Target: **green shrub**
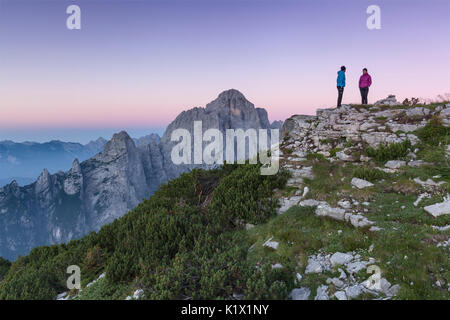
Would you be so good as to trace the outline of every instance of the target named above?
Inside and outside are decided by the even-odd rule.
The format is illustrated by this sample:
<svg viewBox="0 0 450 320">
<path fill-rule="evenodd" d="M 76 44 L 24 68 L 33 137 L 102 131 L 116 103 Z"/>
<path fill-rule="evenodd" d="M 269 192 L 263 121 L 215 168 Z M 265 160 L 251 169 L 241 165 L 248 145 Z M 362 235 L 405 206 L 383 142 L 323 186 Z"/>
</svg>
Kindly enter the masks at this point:
<svg viewBox="0 0 450 320">
<path fill-rule="evenodd" d="M 446 157 L 446 153 L 444 147 L 432 146 L 425 146 L 423 147 L 422 147 L 419 153 L 418 153 L 424 161 L 431 163 L 433 163 L 439 165 L 444 165 L 448 166 L 447 160 Z"/>
<path fill-rule="evenodd" d="M 337 152 L 344 150 L 341 148 L 334 148 L 330 150 L 330 157 L 335 157 Z"/>
<path fill-rule="evenodd" d="M 358 167 L 354 169 L 353 173 L 353 177 L 356 177 L 365 180 L 373 182 L 377 180 L 382 179 L 386 177 L 386 173 L 378 169 L 369 167 Z"/>
<path fill-rule="evenodd" d="M 349 148 L 354 146 L 355 145 L 353 141 L 350 139 L 347 141 L 346 142 L 344 146 L 345 148 Z"/>
<path fill-rule="evenodd" d="M 276 209 L 278 205 L 278 201 L 271 197 L 274 189 L 283 187 L 286 183 L 288 177 L 288 173 L 284 171 L 274 176 L 264 176 L 260 174 L 259 167 L 254 165 L 242 165 L 222 180 L 220 184 L 216 189 L 210 205 L 210 212 L 217 220 L 221 228 L 227 225 L 233 225 L 238 220 L 256 224 L 266 220 L 271 216 L 275 215 Z"/>
<path fill-rule="evenodd" d="M 8 272 L 11 265 L 11 262 L 0 257 L 0 283 L 4 277 L 5 277 Z"/>
<path fill-rule="evenodd" d="M 442 142 L 447 143 L 449 139 L 450 133 L 450 127 L 446 127 L 442 124 L 442 120 L 437 117 L 433 117 L 424 127 L 417 130 L 417 135 L 421 140 L 423 142 L 430 145 L 437 146 Z"/>
<path fill-rule="evenodd" d="M 308 161 L 309 160 L 317 160 L 321 161 L 326 160 L 325 156 L 323 154 L 315 153 L 308 153 L 306 157 Z"/>
<path fill-rule="evenodd" d="M 378 148 L 376 149 L 372 147 L 368 147 L 366 150 L 366 154 L 378 162 L 385 162 L 389 160 L 394 160 L 403 158 L 407 156 L 410 151 L 411 143 L 408 139 L 404 141 L 399 143 L 394 143 L 387 145 L 380 144 Z"/>
</svg>

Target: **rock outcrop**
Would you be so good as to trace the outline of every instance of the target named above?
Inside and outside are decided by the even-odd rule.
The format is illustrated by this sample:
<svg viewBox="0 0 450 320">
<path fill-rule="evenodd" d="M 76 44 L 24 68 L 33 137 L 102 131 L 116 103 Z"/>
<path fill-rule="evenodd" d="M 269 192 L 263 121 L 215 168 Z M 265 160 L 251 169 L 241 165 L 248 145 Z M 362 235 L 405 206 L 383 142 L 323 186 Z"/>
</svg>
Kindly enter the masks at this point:
<svg viewBox="0 0 450 320">
<path fill-rule="evenodd" d="M 387 144 L 403 141 L 409 139 L 413 145 L 418 142 L 418 138 L 411 132 L 423 127 L 432 116 L 440 111 L 432 111 L 428 110 L 427 114 L 419 118 L 407 115 L 407 109 L 386 109 L 374 107 L 370 110 L 365 108 L 356 108 L 348 105 L 344 105 L 336 109 L 317 109 L 317 116 L 296 115 L 286 120 L 283 126 L 282 133 L 286 140 L 285 148 L 304 153 L 313 152 L 329 155 L 331 149 L 339 147 L 345 149 L 340 160 L 360 160 L 351 158 L 353 149 L 360 150 L 363 144 L 375 147 L 382 143 Z M 442 112 L 446 121 L 450 116 Z M 351 143 L 351 147 L 345 147 Z"/>
<path fill-rule="evenodd" d="M 209 129 L 219 129 L 224 135 L 227 129 L 241 129 L 245 131 L 249 129 L 265 129 L 280 128 L 280 121 L 271 124 L 268 119 L 267 111 L 265 109 L 257 108 L 250 102 L 245 97 L 242 93 L 235 89 L 231 89 L 220 94 L 217 99 L 206 105 L 206 108 L 195 108 L 182 112 L 168 127 L 161 139 L 161 152 L 165 155 L 163 163 L 168 179 L 174 178 L 183 172 L 200 166 L 194 164 L 190 165 L 175 165 L 170 158 L 171 151 L 176 143 L 171 141 L 172 132 L 177 129 L 186 129 L 194 138 L 194 121 L 202 121 L 202 131 L 204 132 Z M 214 167 L 210 166 L 202 165 L 205 169 Z M 194 147 L 192 142 L 192 155 L 194 152 Z M 208 143 L 204 142 L 203 147 Z"/>
<path fill-rule="evenodd" d="M 394 96 L 378 101 L 374 106 L 358 106 L 344 105 L 340 108 L 326 109 L 318 109 L 316 115 L 294 115 L 285 121 L 282 130 L 282 137 L 283 141 L 281 145 L 282 155 L 280 162 L 281 167 L 290 171 L 291 177 L 288 181 L 288 186 L 298 188 L 296 194 L 286 198 L 281 198 L 281 207 L 277 213 L 283 213 L 293 206 L 314 206 L 316 215 L 347 222 L 356 227 L 370 227 L 371 232 L 380 230 L 359 211 L 352 209 L 351 205 L 347 206 L 341 201 L 341 208 L 332 207 L 326 202 L 313 199 L 307 199 L 300 194 L 305 184 L 305 179 L 311 180 L 315 178 L 311 162 L 307 161 L 308 155 L 319 155 L 328 159 L 332 162 L 340 161 L 344 167 L 348 161 L 360 166 L 371 159 L 364 154 L 368 147 L 378 148 L 381 144 L 386 145 L 403 142 L 408 139 L 414 147 L 420 140 L 414 133 L 418 129 L 424 127 L 431 118 L 435 116 L 441 118 L 443 124 L 448 126 L 450 122 L 450 104 L 430 107 L 418 107 L 402 106 L 396 101 Z M 416 160 L 416 155 L 412 151 L 408 156 L 409 161 L 399 160 L 388 161 L 383 168 L 377 168 L 387 173 L 394 173 L 404 167 L 418 167 L 427 163 L 422 160 Z M 425 210 L 434 216 L 448 213 L 448 202 L 426 207 Z M 375 184 L 353 176 L 350 182 L 351 186 L 359 190 L 367 188 L 372 188 Z M 416 177 L 411 183 L 431 188 L 436 187 L 446 182 L 435 182 L 430 179 L 424 182 Z"/>
<path fill-rule="evenodd" d="M 325 284 L 318 285 L 315 300 L 328 300 L 334 298 L 341 300 L 349 300 L 354 299 L 365 293 L 377 298 L 384 297 L 384 299 L 389 299 L 397 295 L 400 288 L 399 284 L 393 285 L 383 277 L 377 278 L 372 276 L 362 282 L 358 282 L 355 275 L 362 270 L 375 263 L 376 259 L 370 257 L 366 260 L 359 254 L 355 252 L 350 252 L 344 253 L 338 252 L 326 254 L 322 252 L 319 252 L 315 255 L 308 256 L 308 263 L 306 267 L 305 274 L 319 274 L 331 271 L 339 275 L 338 277 L 328 278 Z M 293 289 L 289 296 L 293 300 L 304 300 L 308 299 L 310 292 L 309 288 L 304 287 L 297 289 Z M 329 290 L 330 286 L 334 287 L 334 295 L 330 295 Z"/>
<path fill-rule="evenodd" d="M 309 172 L 311 168 L 294 164 L 303 161 L 308 153 L 317 153 L 328 157 L 334 151 L 338 160 L 350 162 L 368 161 L 362 153 L 368 147 L 377 147 L 381 144 L 387 145 L 393 143 L 397 143 L 409 140 L 413 146 L 419 142 L 419 138 L 412 132 L 425 126 L 429 119 L 435 115 L 440 116 L 444 124 L 450 123 L 450 105 L 443 105 L 433 109 L 418 107 L 413 108 L 400 106 L 388 107 L 381 101 L 377 106 L 359 107 L 344 105 L 340 108 L 326 109 L 318 109 L 315 116 L 307 115 L 294 115 L 285 121 L 282 130 L 282 150 L 286 150 L 282 162 L 294 174 L 290 182 L 306 177 L 311 178 L 309 173 L 305 175 L 305 169 Z M 404 161 L 391 161 L 385 167 L 390 168 L 397 168 L 408 164 Z M 424 164 L 419 160 L 408 163 L 412 167 Z M 388 97 L 389 105 L 393 104 L 392 99 Z"/>
</svg>

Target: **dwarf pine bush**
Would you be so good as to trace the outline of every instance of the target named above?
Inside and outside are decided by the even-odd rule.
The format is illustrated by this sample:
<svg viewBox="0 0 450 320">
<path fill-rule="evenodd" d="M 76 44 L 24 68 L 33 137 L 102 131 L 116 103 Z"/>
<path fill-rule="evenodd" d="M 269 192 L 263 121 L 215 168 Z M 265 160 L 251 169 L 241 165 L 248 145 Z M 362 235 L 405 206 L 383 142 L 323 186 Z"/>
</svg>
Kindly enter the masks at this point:
<svg viewBox="0 0 450 320">
<path fill-rule="evenodd" d="M 382 179 L 386 176 L 386 173 L 380 170 L 375 168 L 365 167 L 358 167 L 353 170 L 353 177 L 356 177 L 365 180 L 369 181 L 374 182 L 377 180 Z"/>
<path fill-rule="evenodd" d="M 442 124 L 442 120 L 438 117 L 433 117 L 423 128 L 417 130 L 417 134 L 420 139 L 424 143 L 434 146 L 438 146 L 441 142 L 448 141 L 450 134 L 450 127 L 446 127 Z"/>
<path fill-rule="evenodd" d="M 366 150 L 366 154 L 373 159 L 378 162 L 387 162 L 385 161 L 400 159 L 406 157 L 410 151 L 411 143 L 408 139 L 404 141 L 399 143 L 393 143 L 388 145 L 380 144 L 378 148 L 368 147 Z"/>
<path fill-rule="evenodd" d="M 11 265 L 12 264 L 8 261 L 0 257 L 0 281 L 2 280 L 7 273 Z"/>
</svg>

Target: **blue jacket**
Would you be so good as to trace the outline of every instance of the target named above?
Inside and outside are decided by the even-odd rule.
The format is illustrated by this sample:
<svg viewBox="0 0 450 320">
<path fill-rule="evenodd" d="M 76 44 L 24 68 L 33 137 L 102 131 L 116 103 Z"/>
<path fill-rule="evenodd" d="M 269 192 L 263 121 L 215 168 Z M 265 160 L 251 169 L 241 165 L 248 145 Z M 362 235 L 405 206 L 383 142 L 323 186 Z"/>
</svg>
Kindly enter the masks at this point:
<svg viewBox="0 0 450 320">
<path fill-rule="evenodd" d="M 337 85 L 339 87 L 345 87 L 345 79 L 346 81 L 345 72 L 341 70 L 339 72 L 338 70 Z"/>
</svg>

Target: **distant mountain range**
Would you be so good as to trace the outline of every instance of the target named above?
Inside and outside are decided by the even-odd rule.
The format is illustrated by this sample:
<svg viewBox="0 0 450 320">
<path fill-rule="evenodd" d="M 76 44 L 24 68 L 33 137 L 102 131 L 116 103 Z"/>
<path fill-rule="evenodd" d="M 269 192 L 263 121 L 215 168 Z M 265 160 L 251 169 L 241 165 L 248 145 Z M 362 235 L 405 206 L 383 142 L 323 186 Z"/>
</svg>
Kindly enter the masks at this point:
<svg viewBox="0 0 450 320">
<path fill-rule="evenodd" d="M 102 137 L 85 145 L 70 142 L 54 141 L 43 143 L 30 142 L 18 143 L 10 141 L 0 141 L 0 187 L 15 180 L 21 185 L 24 185 L 33 182 L 37 178 L 44 167 L 53 172 L 69 169 L 74 159 L 77 158 L 83 161 L 100 152 L 103 148 L 107 141 Z"/>
<path fill-rule="evenodd" d="M 0 256 L 9 259 L 16 259 L 18 255 L 27 254 L 33 247 L 64 242 L 80 237 L 123 215 L 156 191 L 159 185 L 177 177 L 182 173 L 197 167 L 208 168 L 204 165 L 175 165 L 171 160 L 171 150 L 176 143 L 171 141 L 171 135 L 174 129 L 184 128 L 192 133 L 194 121 L 202 120 L 204 132 L 210 128 L 220 129 L 224 133 L 226 129 L 258 129 L 281 128 L 282 122 L 269 123 L 266 110 L 254 107 L 238 90 L 229 90 L 220 94 L 218 98 L 203 108 L 195 108 L 182 112 L 167 128 L 161 139 L 156 134 L 134 140 L 124 131 L 114 135 L 112 139 L 105 144 L 101 152 L 84 161 L 74 160 L 69 171 L 50 174 L 48 169 L 44 169 L 36 181 L 24 187 L 20 187 L 16 181 L 0 188 Z M 64 161 L 71 154 L 88 147 L 79 145 L 54 142 L 54 149 L 72 150 L 64 153 Z M 89 144 L 94 155 L 103 141 L 99 141 L 94 147 Z M 41 163 L 42 168 L 49 165 Z"/>
<path fill-rule="evenodd" d="M 19 143 L 11 141 L 0 141 L 0 187 L 15 181 L 22 186 L 33 183 L 44 168 L 53 173 L 70 169 L 75 158 L 81 161 L 87 160 L 96 154 L 102 151 L 107 141 L 101 137 L 84 145 L 79 143 L 56 141 L 57 140 L 44 143 L 30 142 Z M 153 140 L 159 142 L 160 138 L 158 134 L 152 134 L 139 138 L 133 139 L 137 146 L 148 144 Z"/>
</svg>

